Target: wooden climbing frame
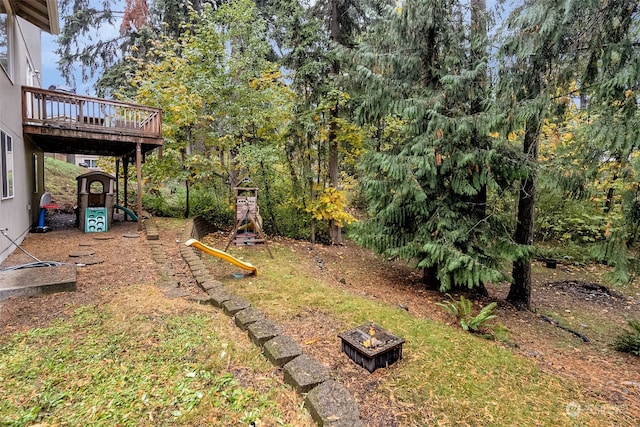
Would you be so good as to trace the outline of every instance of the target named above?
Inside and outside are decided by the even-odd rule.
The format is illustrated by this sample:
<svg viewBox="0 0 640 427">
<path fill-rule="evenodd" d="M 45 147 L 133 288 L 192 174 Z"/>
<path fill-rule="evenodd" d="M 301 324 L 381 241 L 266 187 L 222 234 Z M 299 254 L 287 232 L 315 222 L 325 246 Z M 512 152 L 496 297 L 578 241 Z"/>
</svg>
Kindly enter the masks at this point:
<svg viewBox="0 0 640 427">
<path fill-rule="evenodd" d="M 262 229 L 262 219 L 259 213 L 259 209 L 257 201 L 258 197 L 258 188 L 248 187 L 234 187 L 234 193 L 236 202 L 234 228 L 226 245 L 225 250 L 226 252 L 233 241 L 238 246 L 252 245 L 256 243 L 264 243 L 272 259 L 273 255 L 268 245 L 266 237 Z"/>
</svg>

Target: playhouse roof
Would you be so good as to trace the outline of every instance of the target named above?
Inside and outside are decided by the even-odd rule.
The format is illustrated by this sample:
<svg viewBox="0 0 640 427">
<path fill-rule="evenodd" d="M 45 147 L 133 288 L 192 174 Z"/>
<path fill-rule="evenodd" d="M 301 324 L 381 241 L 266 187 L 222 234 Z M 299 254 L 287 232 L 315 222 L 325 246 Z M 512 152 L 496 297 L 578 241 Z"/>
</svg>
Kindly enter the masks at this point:
<svg viewBox="0 0 640 427">
<path fill-rule="evenodd" d="M 76 180 L 80 181 L 80 180 L 84 178 L 98 177 L 108 178 L 112 180 L 116 180 L 115 176 L 112 175 L 102 171 L 92 171 L 85 173 L 76 177 Z"/>
</svg>

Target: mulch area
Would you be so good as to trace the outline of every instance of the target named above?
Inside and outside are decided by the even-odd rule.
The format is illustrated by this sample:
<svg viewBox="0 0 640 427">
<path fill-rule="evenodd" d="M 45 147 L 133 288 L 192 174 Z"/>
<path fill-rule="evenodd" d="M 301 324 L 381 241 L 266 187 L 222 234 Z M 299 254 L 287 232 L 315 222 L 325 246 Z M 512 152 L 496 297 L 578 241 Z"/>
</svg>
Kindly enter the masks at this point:
<svg viewBox="0 0 640 427">
<path fill-rule="evenodd" d="M 0 302 L 0 334 L 47 326 L 54 319 L 71 315 L 76 307 L 91 304 L 99 304 L 112 293 L 122 292 L 131 283 L 153 283 L 157 278 L 156 265 L 150 258 L 149 249 L 143 241 L 145 233 L 139 233 L 135 222 L 121 222 L 114 224 L 111 230 L 103 233 L 83 233 L 78 228 L 57 227 L 48 233 L 30 233 L 20 246 L 33 256 L 42 261 L 54 261 L 64 263 L 83 263 L 83 261 L 93 261 L 77 267 L 77 290 L 73 292 L 66 292 L 35 297 L 12 298 Z M 35 261 L 17 248 L 3 263 L 3 267 Z M 71 257 L 70 254 L 77 255 L 81 252 L 94 252 L 90 255 Z"/>
</svg>

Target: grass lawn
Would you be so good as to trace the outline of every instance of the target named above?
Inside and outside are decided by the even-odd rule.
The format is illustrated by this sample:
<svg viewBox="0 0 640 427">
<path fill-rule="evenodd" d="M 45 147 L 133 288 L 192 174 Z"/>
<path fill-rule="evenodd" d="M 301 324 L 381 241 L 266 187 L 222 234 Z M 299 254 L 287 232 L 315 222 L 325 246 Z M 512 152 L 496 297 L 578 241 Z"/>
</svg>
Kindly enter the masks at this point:
<svg viewBox="0 0 640 427">
<path fill-rule="evenodd" d="M 131 286 L 127 294 L 103 304 L 77 308 L 71 318 L 57 321 L 50 327 L 33 329 L 3 337 L 0 344 L 0 426 L 47 425 L 108 426 L 209 425 L 248 425 L 253 421 L 263 425 L 313 426 L 307 412 L 300 410 L 300 397 L 277 378 L 274 369 L 237 329 L 228 317 L 211 308 L 180 300 L 167 300 L 156 287 Z"/>
<path fill-rule="evenodd" d="M 453 425 L 496 426 L 637 425 L 637 421 L 625 412 L 624 407 L 605 404 L 594 400 L 577 384 L 541 371 L 532 361 L 517 355 L 500 343 L 489 341 L 436 321 L 423 318 L 374 298 L 353 294 L 348 288 L 322 279 L 321 275 L 309 274 L 301 259 L 304 247 L 296 252 L 274 242 L 271 247 L 276 259 L 270 259 L 265 249 L 244 250 L 231 247 L 230 251 L 260 267 L 258 276 L 250 279 L 234 280 L 225 274 L 227 285 L 277 321 L 290 325 L 290 333 L 309 326 L 295 323 L 302 313 L 317 309 L 342 328 L 349 329 L 372 320 L 405 339 L 403 360 L 377 376 L 381 381 L 377 388 L 390 394 L 405 407 L 404 425 Z M 211 270 L 224 274 L 225 268 L 221 261 L 207 257 Z M 579 417 L 566 408 L 574 402 L 579 402 L 583 410 Z M 325 337 L 329 342 L 337 337 Z"/>
</svg>

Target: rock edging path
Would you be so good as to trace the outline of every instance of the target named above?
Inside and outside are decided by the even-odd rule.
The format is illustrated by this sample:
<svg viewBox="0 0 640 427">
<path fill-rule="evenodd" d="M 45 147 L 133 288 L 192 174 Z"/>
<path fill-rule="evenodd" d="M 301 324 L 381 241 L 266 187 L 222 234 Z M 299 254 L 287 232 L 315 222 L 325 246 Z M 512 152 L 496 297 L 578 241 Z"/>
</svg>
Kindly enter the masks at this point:
<svg viewBox="0 0 640 427">
<path fill-rule="evenodd" d="M 363 427 L 357 403 L 351 394 L 339 383 L 331 379 L 327 369 L 317 360 L 302 352 L 301 346 L 290 337 L 283 334 L 283 329 L 247 301 L 233 294 L 219 281 L 213 278 L 200 258 L 200 251 L 192 247 L 184 245 L 180 246 L 180 255 L 186 263 L 199 288 L 206 292 L 207 296 L 195 296 L 186 290 L 178 287 L 173 277 L 173 269 L 162 247 L 159 237 L 158 229 L 153 219 L 149 218 L 145 222 L 148 243 L 151 249 L 153 259 L 160 265 L 161 281 L 160 285 L 166 287 L 169 297 L 184 297 L 202 304 L 210 304 L 221 310 L 227 315 L 233 317 L 237 326 L 248 333 L 249 339 L 257 346 L 261 348 L 266 358 L 272 363 L 283 370 L 285 381 L 305 397 L 305 404 L 316 423 L 324 427 Z M 182 242 L 206 234 L 206 229 L 198 218 L 194 220 L 187 220 Z"/>
</svg>

